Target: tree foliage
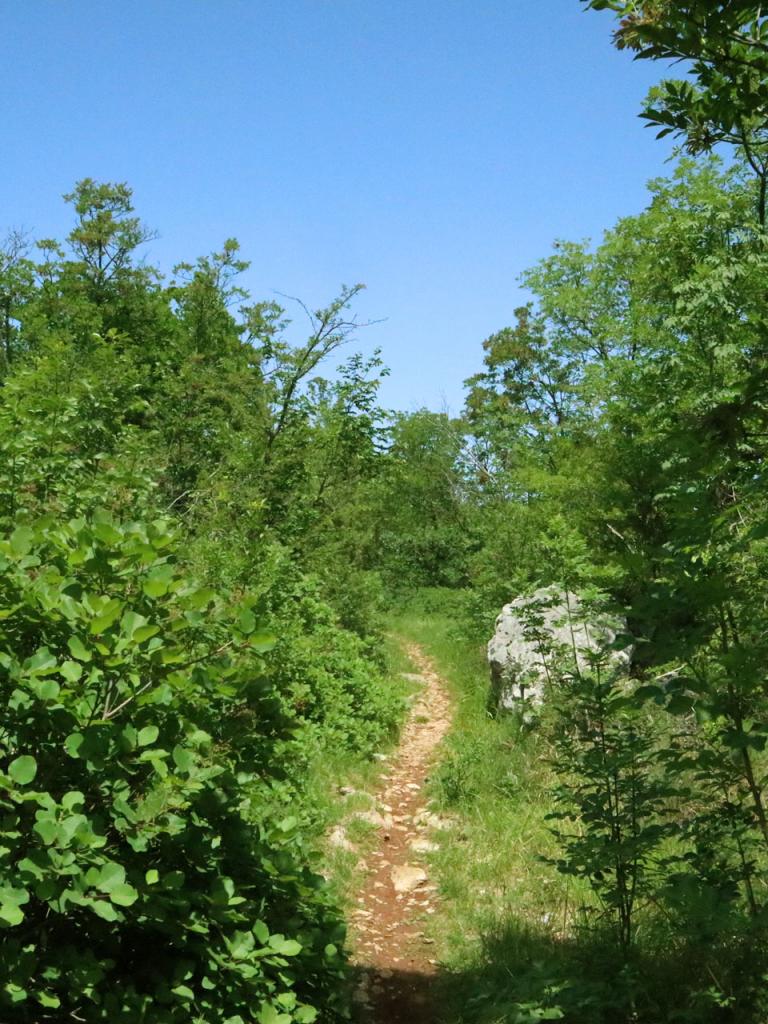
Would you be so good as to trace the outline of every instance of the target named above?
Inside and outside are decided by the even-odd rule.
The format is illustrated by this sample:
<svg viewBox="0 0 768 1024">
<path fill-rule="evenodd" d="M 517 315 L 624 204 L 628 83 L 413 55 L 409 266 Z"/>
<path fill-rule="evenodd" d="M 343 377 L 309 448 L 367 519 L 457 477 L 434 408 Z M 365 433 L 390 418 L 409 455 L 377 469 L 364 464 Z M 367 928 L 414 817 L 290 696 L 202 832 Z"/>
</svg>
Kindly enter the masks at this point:
<svg viewBox="0 0 768 1024">
<path fill-rule="evenodd" d="M 687 150 L 670 178 L 651 182 L 648 208 L 619 222 L 596 244 L 558 242 L 552 254 L 522 276 L 532 301 L 514 312 L 514 322 L 485 341 L 484 368 L 467 382 L 471 517 L 477 548 L 470 565 L 474 609 L 501 604 L 522 591 L 550 584 L 584 595 L 597 587 L 626 619 L 635 644 L 631 679 L 610 680 L 599 658 L 589 673 L 561 671 L 546 719 L 558 779 L 553 825 L 562 843 L 560 870 L 583 881 L 597 900 L 588 918 L 596 934 L 613 941 L 624 964 L 613 1002 L 592 993 L 588 1015 L 576 986 L 559 1001 L 568 1020 L 763 1020 L 766 841 L 766 621 L 765 473 L 768 431 L 765 314 L 765 121 L 766 81 L 765 15 L 755 3 L 591 2 L 586 7 L 611 10 L 620 19 L 615 41 L 641 58 L 682 61 L 689 78 L 653 89 L 642 115 L 663 134 L 675 134 Z M 653 942 L 661 943 L 691 968 L 675 1000 L 653 990 Z M 728 163 L 708 153 L 723 144 L 731 147 Z M 745 967 L 745 951 L 751 944 L 756 954 Z"/>
<path fill-rule="evenodd" d="M 318 814 L 302 802 L 309 766 L 329 748 L 368 756 L 395 728 L 402 708 L 383 681 L 372 614 L 379 592 L 352 539 L 337 538 L 339 515 L 374 471 L 384 415 L 375 402 L 381 362 L 352 355 L 333 380 L 320 377 L 321 364 L 348 340 L 357 322 L 348 310 L 358 289 L 346 289 L 325 308 L 311 314 L 308 340 L 289 344 L 285 311 L 272 302 L 252 303 L 239 278 L 248 267 L 233 239 L 212 255 L 178 266 L 170 283 L 136 256 L 150 234 L 135 214 L 129 187 L 85 179 L 68 194 L 76 222 L 65 243 L 30 241 L 10 234 L 0 257 L 1 370 L 0 418 L 0 687 L 6 711 L 0 736 L 0 1016 L 9 1021 L 62 1020 L 286 1024 L 346 1016 L 344 926 L 314 865 Z"/>
</svg>

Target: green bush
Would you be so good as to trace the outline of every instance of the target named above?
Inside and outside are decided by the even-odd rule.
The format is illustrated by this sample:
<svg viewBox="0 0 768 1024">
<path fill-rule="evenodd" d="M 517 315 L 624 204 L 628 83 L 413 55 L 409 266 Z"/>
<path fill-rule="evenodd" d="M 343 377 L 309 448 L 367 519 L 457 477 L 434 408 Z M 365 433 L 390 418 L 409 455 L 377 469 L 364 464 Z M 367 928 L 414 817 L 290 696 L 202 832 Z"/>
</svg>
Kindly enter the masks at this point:
<svg viewBox="0 0 768 1024">
<path fill-rule="evenodd" d="M 280 753 L 287 776 L 301 785 L 302 765 L 306 766 L 310 749 L 321 747 L 370 754 L 394 734 L 406 708 L 401 695 L 394 693 L 384 673 L 380 645 L 373 636 L 362 637 L 341 624 L 338 611 L 327 598 L 324 579 L 305 573 L 292 555 L 278 544 L 262 543 L 259 564 L 245 564 L 254 552 L 239 554 L 243 563 L 233 581 L 235 587 L 245 578 L 249 578 L 249 592 L 256 594 L 263 616 L 276 625 L 277 640 L 273 649 L 265 654 L 265 666 L 272 685 L 269 693 L 279 702 L 281 715 L 292 722 L 291 741 Z M 223 539 L 218 556 L 207 542 L 196 547 L 196 561 L 211 579 L 224 575 L 218 558 L 225 558 L 228 541 Z"/>
<path fill-rule="evenodd" d="M 180 1022 L 285 1024 L 315 1020 L 317 1006 L 332 1007 L 339 991 L 341 926 L 329 906 L 322 881 L 307 868 L 293 819 L 252 821 L 247 811 L 260 787 L 268 788 L 270 754 L 290 727 L 264 673 L 262 657 L 274 639 L 259 630 L 251 602 L 242 599 L 236 608 L 183 576 L 174 563 L 174 537 L 168 523 L 121 524 L 104 513 L 58 526 L 50 519 L 20 525 L 0 543 L 0 690 L 5 711 L 0 751 L 0 1014 L 5 1021 L 81 1020 L 157 1024 Z"/>
</svg>

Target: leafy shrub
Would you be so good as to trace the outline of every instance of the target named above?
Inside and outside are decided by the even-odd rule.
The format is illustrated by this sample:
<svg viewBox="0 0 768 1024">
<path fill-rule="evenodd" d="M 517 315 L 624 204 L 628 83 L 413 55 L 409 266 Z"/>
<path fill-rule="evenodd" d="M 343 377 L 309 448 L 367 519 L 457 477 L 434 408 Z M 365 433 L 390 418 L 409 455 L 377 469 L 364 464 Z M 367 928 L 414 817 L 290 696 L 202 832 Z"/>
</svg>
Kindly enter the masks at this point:
<svg viewBox="0 0 768 1024">
<path fill-rule="evenodd" d="M 277 626 L 278 638 L 274 648 L 265 654 L 265 666 L 272 682 L 271 695 L 279 701 L 281 714 L 292 722 L 292 744 L 281 749 L 281 759 L 291 759 L 284 767 L 295 781 L 312 748 L 323 746 L 369 754 L 393 734 L 404 713 L 403 698 L 393 692 L 372 652 L 373 638 L 365 639 L 340 625 L 338 611 L 327 601 L 323 581 L 302 571 L 290 552 L 279 545 L 264 543 L 259 550 L 259 565 L 240 565 L 233 584 L 249 577 L 249 592 L 258 595 L 258 606 L 264 616 Z M 208 542 L 196 546 L 195 554 L 199 564 L 216 579 L 223 572 L 219 560 L 228 541 L 224 540 L 217 556 Z"/>
<path fill-rule="evenodd" d="M 340 745 L 369 754 L 394 732 L 403 710 L 402 698 L 389 692 L 382 673 L 365 656 L 364 645 L 357 637 L 336 627 L 331 609 L 317 598 L 306 597 L 300 608 L 306 624 L 287 639 L 281 638 L 269 660 L 281 685 L 286 713 L 295 715 L 302 726 L 321 733 L 325 743 Z M 305 621 L 309 613 L 313 621 Z"/>
<path fill-rule="evenodd" d="M 150 471 L 157 468 L 158 456 L 152 452 L 148 432 L 139 430 L 132 421 L 142 417 L 148 403 L 141 397 L 141 381 L 130 358 L 99 339 L 93 342 L 84 367 L 84 354 L 50 342 L 37 359 L 29 359 L 15 375 L 4 382 L 0 404 L 0 524 L 11 527 L 15 515 L 35 518 L 54 512 L 63 519 L 105 506 L 127 517 L 152 518 L 154 484 Z"/>
<path fill-rule="evenodd" d="M 0 687 L 5 712 L 0 743 L 0 999 L 2 1019 L 21 1022 L 69 1019 L 157 1024 L 187 1021 L 274 1024 L 314 1021 L 318 1004 L 333 1007 L 342 965 L 336 946 L 344 934 L 324 895 L 322 881 L 302 864 L 304 854 L 292 820 L 250 820 L 246 809 L 260 787 L 269 787 L 269 754 L 288 727 L 263 672 L 262 656 L 274 641 L 259 630 L 248 599 L 235 608 L 182 575 L 174 563 L 174 537 L 167 523 L 122 524 L 103 513 L 57 526 L 49 519 L 19 526 L 0 543 Z"/>
</svg>

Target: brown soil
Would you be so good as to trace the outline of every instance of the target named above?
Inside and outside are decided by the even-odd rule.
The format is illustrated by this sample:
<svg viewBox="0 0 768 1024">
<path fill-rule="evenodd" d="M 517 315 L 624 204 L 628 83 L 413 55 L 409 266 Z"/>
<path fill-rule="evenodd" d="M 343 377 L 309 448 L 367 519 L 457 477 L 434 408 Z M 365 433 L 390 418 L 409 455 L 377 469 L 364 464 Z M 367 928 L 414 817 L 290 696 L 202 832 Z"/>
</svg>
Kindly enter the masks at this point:
<svg viewBox="0 0 768 1024">
<path fill-rule="evenodd" d="M 365 867 L 368 872 L 352 915 L 351 940 L 360 979 L 357 995 L 361 1019 L 368 1024 L 437 1024 L 440 1018 L 435 987 L 437 968 L 431 941 L 424 934 L 425 921 L 435 912 L 438 899 L 435 885 L 430 882 L 427 852 L 439 839 L 439 830 L 451 826 L 428 809 L 424 786 L 438 746 L 451 724 L 451 702 L 444 683 L 431 661 L 416 644 L 407 644 L 405 650 L 421 677 L 421 690 L 411 710 L 398 748 L 388 763 L 377 798 L 384 822 L 378 830 L 376 847 L 366 856 Z"/>
</svg>

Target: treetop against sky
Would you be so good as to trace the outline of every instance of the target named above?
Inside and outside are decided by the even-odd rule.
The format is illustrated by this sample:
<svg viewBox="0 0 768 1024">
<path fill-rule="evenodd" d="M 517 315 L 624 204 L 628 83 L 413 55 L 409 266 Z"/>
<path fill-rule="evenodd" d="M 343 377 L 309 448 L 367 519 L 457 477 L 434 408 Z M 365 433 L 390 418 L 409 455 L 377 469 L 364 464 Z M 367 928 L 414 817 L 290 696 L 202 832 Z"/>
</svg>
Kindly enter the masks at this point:
<svg viewBox="0 0 768 1024">
<path fill-rule="evenodd" d="M 237 236 L 251 265 L 246 284 L 259 299 L 279 292 L 299 296 L 312 306 L 326 303 L 342 283 L 366 282 L 358 307 L 361 319 L 383 320 L 360 336 L 361 349 L 380 347 L 391 370 L 382 398 L 393 407 L 461 407 L 462 381 L 476 369 L 481 340 L 510 321 L 521 298 L 516 276 L 548 250 L 554 238 L 596 237 L 620 215 L 641 208 L 645 180 L 662 172 L 671 147 L 658 144 L 635 116 L 659 69 L 629 60 L 610 46 L 611 17 L 585 13 L 577 0 L 549 0 L 545 19 L 539 6 L 518 0 L 377 3 L 372 0 L 308 0 L 214 3 L 140 0 L 127 7 L 81 0 L 76 4 L 5 2 L 2 6 L 7 46 L 1 70 L 8 144 L 0 172 L 0 227 L 25 227 L 37 235 L 63 237 L 71 225 L 61 195 L 82 177 L 130 183 L 141 218 L 160 233 L 146 248 L 146 257 L 168 271 L 175 262 L 218 249 L 226 237 Z"/>
</svg>

